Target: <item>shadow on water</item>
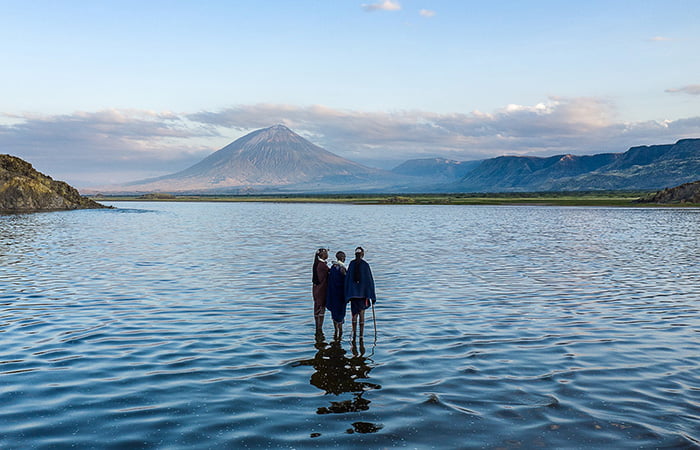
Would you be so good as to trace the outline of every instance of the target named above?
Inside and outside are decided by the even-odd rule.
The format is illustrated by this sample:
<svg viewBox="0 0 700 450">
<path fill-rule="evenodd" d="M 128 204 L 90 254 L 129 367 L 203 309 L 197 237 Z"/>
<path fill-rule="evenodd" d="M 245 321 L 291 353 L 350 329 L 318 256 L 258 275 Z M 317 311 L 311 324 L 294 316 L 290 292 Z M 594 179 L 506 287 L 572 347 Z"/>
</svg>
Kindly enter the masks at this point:
<svg viewBox="0 0 700 450">
<path fill-rule="evenodd" d="M 316 413 L 321 415 L 330 414 L 341 414 L 368 411 L 372 402 L 364 397 L 367 391 L 382 389 L 380 385 L 366 381 L 372 368 L 368 362 L 372 361 L 365 355 L 365 347 L 362 341 L 358 347 L 354 341 L 350 349 L 350 354 L 343 348 L 341 342 L 335 340 L 328 344 L 321 336 L 315 343 L 316 353 L 312 359 L 300 360 L 293 364 L 294 367 L 303 366 L 312 366 L 316 371 L 310 376 L 310 384 L 330 395 L 338 397 L 348 393 L 352 394 L 352 398 L 344 400 L 331 400 L 329 405 L 317 408 Z M 384 425 L 365 422 L 353 422 L 351 427 L 345 433 L 374 433 L 382 429 Z"/>
</svg>

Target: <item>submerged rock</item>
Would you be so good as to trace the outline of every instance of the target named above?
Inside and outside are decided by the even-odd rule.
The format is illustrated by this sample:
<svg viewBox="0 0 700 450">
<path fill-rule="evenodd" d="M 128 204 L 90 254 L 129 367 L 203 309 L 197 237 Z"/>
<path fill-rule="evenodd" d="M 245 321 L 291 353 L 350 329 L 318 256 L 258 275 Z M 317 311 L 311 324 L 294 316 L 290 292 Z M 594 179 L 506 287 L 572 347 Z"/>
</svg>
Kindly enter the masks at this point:
<svg viewBox="0 0 700 450">
<path fill-rule="evenodd" d="M 45 211 L 106 208 L 108 207 L 80 195 L 77 190 L 64 182 L 54 180 L 50 177 L 35 170 L 31 164 L 17 157 L 0 153 L 0 213 Z"/>
</svg>

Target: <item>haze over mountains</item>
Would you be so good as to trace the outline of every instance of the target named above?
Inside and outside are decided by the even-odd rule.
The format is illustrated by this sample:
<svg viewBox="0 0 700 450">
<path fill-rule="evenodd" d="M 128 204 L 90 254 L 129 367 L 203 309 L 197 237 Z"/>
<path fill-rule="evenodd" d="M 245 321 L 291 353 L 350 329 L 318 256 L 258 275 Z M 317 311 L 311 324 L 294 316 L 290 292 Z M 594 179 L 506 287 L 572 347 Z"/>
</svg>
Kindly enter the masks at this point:
<svg viewBox="0 0 700 450">
<path fill-rule="evenodd" d="M 478 160 L 470 161 L 459 161 L 441 158 L 424 158 L 409 160 L 392 169 L 392 172 L 403 175 L 418 177 L 428 177 L 436 181 L 449 182 L 460 180 L 470 172 L 480 165 L 482 161 Z"/>
<path fill-rule="evenodd" d="M 259 192 L 266 193 L 415 192 L 514 192 L 537 191 L 624 190 L 656 190 L 700 179 L 700 139 L 685 139 L 674 144 L 634 147 L 623 153 L 608 153 L 582 156 L 562 155 L 547 157 L 504 156 L 478 161 L 458 161 L 440 158 L 417 159 L 404 162 L 391 171 L 376 169 L 345 159 L 309 142 L 282 124 L 255 131 L 240 138 L 185 170 L 169 175 L 108 188 L 103 192 L 233 193 Z"/>
</svg>

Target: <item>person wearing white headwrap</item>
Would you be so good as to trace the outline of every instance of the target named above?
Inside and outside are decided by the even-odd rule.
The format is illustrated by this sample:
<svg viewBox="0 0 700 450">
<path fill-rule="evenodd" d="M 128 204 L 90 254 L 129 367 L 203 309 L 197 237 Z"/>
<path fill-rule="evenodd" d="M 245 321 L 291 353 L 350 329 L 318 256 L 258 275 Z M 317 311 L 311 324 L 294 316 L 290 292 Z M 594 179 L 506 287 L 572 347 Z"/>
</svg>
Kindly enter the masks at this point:
<svg viewBox="0 0 700 450">
<path fill-rule="evenodd" d="M 344 322 L 347 307 L 347 303 L 345 297 L 346 267 L 344 263 L 346 257 L 344 252 L 340 251 L 336 253 L 336 261 L 333 262 L 328 277 L 328 291 L 326 303 L 326 308 L 330 311 L 334 326 L 334 339 L 339 341 L 342 337 L 342 326 Z"/>
</svg>

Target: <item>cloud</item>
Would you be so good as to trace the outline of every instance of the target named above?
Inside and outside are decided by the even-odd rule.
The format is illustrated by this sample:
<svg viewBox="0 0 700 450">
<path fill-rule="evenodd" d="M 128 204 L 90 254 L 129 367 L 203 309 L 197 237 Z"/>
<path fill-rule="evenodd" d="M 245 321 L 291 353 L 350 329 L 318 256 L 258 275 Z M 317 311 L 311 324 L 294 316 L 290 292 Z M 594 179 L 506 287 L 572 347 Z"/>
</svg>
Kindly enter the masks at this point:
<svg viewBox="0 0 700 450">
<path fill-rule="evenodd" d="M 105 110 L 94 112 L 77 112 L 67 115 L 0 115 L 4 119 L 0 124 L 0 147 L 3 151 L 23 158 L 34 164 L 37 169 L 63 180 L 76 180 L 84 184 L 113 182 L 122 177 L 151 176 L 172 171 L 183 164 L 196 161 L 210 153 L 210 147 L 198 142 L 216 137 L 216 131 L 201 124 L 189 124 L 183 116 L 174 113 L 133 110 Z"/>
<path fill-rule="evenodd" d="M 439 156 L 459 160 L 483 159 L 507 154 L 518 155 L 592 154 L 606 152 L 623 152 L 631 146 L 674 142 L 681 138 L 700 137 L 700 116 L 675 120 L 626 122 L 617 121 L 615 105 L 607 99 L 588 97 L 578 98 L 553 97 L 532 105 L 511 104 L 490 112 L 444 113 L 417 110 L 395 111 L 361 111 L 331 108 L 323 105 L 299 106 L 279 104 L 239 105 L 216 111 L 202 111 L 189 114 L 132 110 L 110 110 L 51 116 L 0 115 L 0 150 L 28 160 L 43 172 L 81 187 L 131 181 L 175 172 L 186 168 L 252 130 L 282 123 L 316 144 L 343 157 L 377 167 L 391 168 L 408 159 Z"/>
<path fill-rule="evenodd" d="M 436 12 L 431 10 L 421 9 L 419 12 L 420 15 L 424 17 L 428 18 L 432 17 L 436 15 Z"/>
<path fill-rule="evenodd" d="M 700 120 L 691 119 L 659 122 L 655 121 L 629 123 L 617 122 L 615 107 L 609 100 L 596 98 L 570 98 L 552 97 L 546 101 L 533 105 L 508 105 L 490 113 L 479 112 L 444 114 L 422 111 L 372 112 L 334 109 L 322 106 L 299 107 L 273 104 L 243 105 L 216 112 L 203 112 L 188 116 L 188 120 L 219 128 L 223 135 L 226 128 L 237 130 L 254 129 L 277 123 L 283 123 L 324 148 L 347 158 L 367 163 L 383 161 L 386 167 L 410 158 L 439 156 L 462 160 L 486 158 L 506 154 L 526 154 L 549 155 L 565 153 L 586 154 L 605 152 L 621 152 L 634 145 L 671 142 L 681 138 L 700 136 Z"/>
<path fill-rule="evenodd" d="M 653 42 L 667 42 L 675 40 L 672 38 L 660 36 L 655 36 L 649 39 L 649 40 Z"/>
<path fill-rule="evenodd" d="M 688 85 L 680 88 L 674 89 L 666 89 L 665 92 L 670 93 L 683 93 L 691 95 L 700 95 L 700 84 L 695 84 L 693 85 Z"/>
<path fill-rule="evenodd" d="M 389 0 L 385 0 L 380 2 L 369 4 L 362 4 L 361 6 L 364 10 L 368 12 L 381 11 L 396 11 L 401 10 L 400 4 L 396 1 Z"/>
</svg>

